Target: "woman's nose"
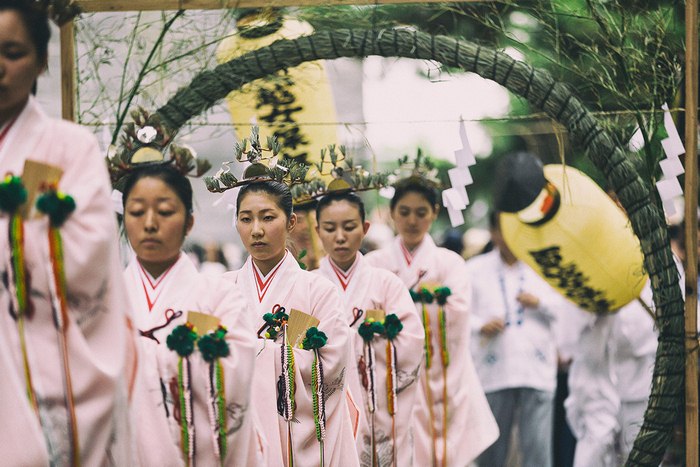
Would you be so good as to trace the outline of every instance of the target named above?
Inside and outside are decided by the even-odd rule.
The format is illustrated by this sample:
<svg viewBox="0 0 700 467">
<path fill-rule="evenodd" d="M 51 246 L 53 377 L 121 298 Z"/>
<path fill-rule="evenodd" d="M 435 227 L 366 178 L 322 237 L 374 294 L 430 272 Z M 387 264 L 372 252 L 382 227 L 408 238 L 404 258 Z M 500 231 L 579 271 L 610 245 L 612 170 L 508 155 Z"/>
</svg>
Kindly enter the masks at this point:
<svg viewBox="0 0 700 467">
<path fill-rule="evenodd" d="M 262 236 L 264 233 L 263 226 L 262 228 L 262 223 L 256 220 L 254 220 L 252 224 L 252 231 L 251 229 L 252 235 L 253 235 L 257 237 Z"/>
<path fill-rule="evenodd" d="M 156 218 L 155 213 L 149 210 L 145 214 L 145 220 L 144 227 L 146 231 L 153 231 L 157 230 L 157 222 Z"/>
</svg>

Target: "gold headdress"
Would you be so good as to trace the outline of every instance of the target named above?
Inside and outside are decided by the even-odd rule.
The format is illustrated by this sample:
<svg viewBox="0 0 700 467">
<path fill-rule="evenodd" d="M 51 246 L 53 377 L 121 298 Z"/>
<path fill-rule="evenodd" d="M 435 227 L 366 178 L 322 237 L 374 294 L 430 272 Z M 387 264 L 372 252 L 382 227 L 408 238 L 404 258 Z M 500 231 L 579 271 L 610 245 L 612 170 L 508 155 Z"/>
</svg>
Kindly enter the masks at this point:
<svg viewBox="0 0 700 467">
<path fill-rule="evenodd" d="M 355 192 L 379 189 L 385 187 L 389 184 L 389 173 L 378 173 L 372 174 L 360 165 L 355 165 L 352 160 L 346 157 L 346 150 L 343 145 L 338 148 L 334 145 L 330 145 L 321 151 L 320 163 L 314 163 L 316 170 L 317 178 L 295 186 L 291 189 L 295 206 L 300 206 L 332 193 Z M 330 175 L 332 181 L 325 183 Z M 330 164 L 330 169 L 325 168 Z"/>
<path fill-rule="evenodd" d="M 268 137 L 265 148 L 260 143 L 258 126 L 252 126 L 250 138 L 245 138 L 234 145 L 235 160 L 224 163 L 222 168 L 212 177 L 205 177 L 204 180 L 207 188 L 210 192 L 221 193 L 234 188 L 252 183 L 268 181 L 277 181 L 286 184 L 291 187 L 304 181 L 310 166 L 279 154 L 282 147 L 274 136 Z M 237 178 L 230 170 L 233 163 L 243 163 L 247 162 L 251 164 L 244 170 L 241 179 Z"/>
<path fill-rule="evenodd" d="M 411 159 L 407 154 L 397 160 L 398 164 L 398 168 L 394 172 L 393 181 L 392 186 L 402 183 L 415 182 L 439 190 L 444 186 L 438 175 L 438 169 L 434 161 L 429 157 L 424 155 L 420 147 L 417 151 L 415 158 Z"/>
<path fill-rule="evenodd" d="M 131 113 L 133 121 L 126 125 L 120 141 L 120 147 L 107 157 L 107 162 L 113 187 L 119 189 L 121 182 L 128 173 L 143 167 L 172 164 L 180 173 L 186 176 L 200 177 L 212 167 L 207 159 L 197 158 L 195 151 L 191 147 L 184 145 L 177 145 L 172 142 L 174 135 L 155 117 L 150 115 L 143 109 L 139 108 Z M 165 154 L 169 152 L 169 158 Z"/>
</svg>

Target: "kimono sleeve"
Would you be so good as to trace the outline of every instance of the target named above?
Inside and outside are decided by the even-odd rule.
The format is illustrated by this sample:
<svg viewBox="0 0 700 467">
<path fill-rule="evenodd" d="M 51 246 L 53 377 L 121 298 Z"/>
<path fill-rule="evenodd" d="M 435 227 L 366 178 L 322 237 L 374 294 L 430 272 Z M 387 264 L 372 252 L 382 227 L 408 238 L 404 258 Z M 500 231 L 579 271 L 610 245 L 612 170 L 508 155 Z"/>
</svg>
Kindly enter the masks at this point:
<svg viewBox="0 0 700 467">
<path fill-rule="evenodd" d="M 66 145 L 70 144 L 70 148 L 63 148 L 70 157 L 63 168 L 64 173 L 60 183 L 61 190 L 73 197 L 76 203 L 76 210 L 67 220 L 61 230 L 65 256 L 66 279 L 72 294 L 94 299 L 104 293 L 111 274 L 121 276 L 117 252 L 117 234 L 115 215 L 110 198 L 110 182 L 105 165 L 96 140 L 92 134 L 74 125 L 63 122 L 56 131 L 68 133 L 70 138 L 62 138 L 61 142 Z"/>
</svg>

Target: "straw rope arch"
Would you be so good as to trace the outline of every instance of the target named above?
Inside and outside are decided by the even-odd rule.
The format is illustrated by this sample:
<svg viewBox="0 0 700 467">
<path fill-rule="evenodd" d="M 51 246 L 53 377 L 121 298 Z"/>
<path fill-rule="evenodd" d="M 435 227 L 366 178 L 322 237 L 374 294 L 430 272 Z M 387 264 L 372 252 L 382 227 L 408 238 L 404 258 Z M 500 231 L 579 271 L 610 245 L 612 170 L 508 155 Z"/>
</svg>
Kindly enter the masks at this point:
<svg viewBox="0 0 700 467">
<path fill-rule="evenodd" d="M 657 313 L 659 340 L 651 394 L 643 425 L 626 465 L 658 466 L 671 439 L 673 426 L 682 406 L 684 381 L 684 342 L 683 303 L 676 269 L 670 248 L 664 218 L 649 189 L 626 158 L 624 151 L 603 128 L 565 84 L 554 80 L 548 72 L 514 59 L 504 53 L 471 42 L 404 29 L 382 30 L 345 30 L 323 31 L 293 40 L 281 40 L 197 75 L 188 86 L 178 91 L 156 114 L 171 129 L 176 130 L 193 117 L 208 109 L 232 91 L 249 82 L 308 61 L 346 57 L 363 57 L 372 55 L 432 60 L 478 74 L 484 78 L 495 81 L 567 127 L 574 142 L 584 148 L 587 155 L 607 179 L 627 211 L 634 231 L 639 238 L 644 255 L 644 265 L 650 276 Z"/>
</svg>

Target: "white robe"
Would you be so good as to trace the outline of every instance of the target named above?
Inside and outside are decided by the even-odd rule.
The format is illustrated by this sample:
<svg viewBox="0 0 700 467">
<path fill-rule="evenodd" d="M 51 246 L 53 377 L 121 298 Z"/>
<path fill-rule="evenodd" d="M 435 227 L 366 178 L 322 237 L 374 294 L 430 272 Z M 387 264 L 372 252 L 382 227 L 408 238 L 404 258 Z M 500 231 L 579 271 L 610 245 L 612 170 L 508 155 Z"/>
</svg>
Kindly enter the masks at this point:
<svg viewBox="0 0 700 467">
<path fill-rule="evenodd" d="M 103 158 L 93 135 L 74 124 L 47 117 L 31 97 L 27 105 L 11 128 L 0 150 L 0 173 L 21 175 L 25 160 L 31 159 L 60 167 L 64 172 L 58 188 L 75 199 L 76 209 L 60 229 L 63 241 L 69 319 L 67 331 L 68 354 L 82 465 L 129 465 L 130 443 L 126 413 L 127 366 L 126 357 L 129 345 L 133 345 L 133 337 L 128 331 L 124 303 L 125 291 L 118 261 L 116 225 L 110 199 L 110 184 Z M 5 353 L 0 361 L 4 378 L 0 410 L 4 418 L 2 459 L 6 465 L 65 465 L 69 463 L 70 445 L 61 355 L 53 319 L 48 249 L 48 219 L 43 217 L 25 222 L 26 265 L 31 278 L 31 298 L 35 315 L 26 321 L 26 337 L 31 375 L 38 400 L 41 423 L 28 402 L 17 324 L 9 314 L 10 298 L 6 284 L 0 285 L 0 333 Z M 2 277 L 6 277 L 10 247 L 8 243 L 8 217 L 0 218 L 0 266 Z M 14 438 L 20 438 L 22 442 L 10 442 Z"/>
<path fill-rule="evenodd" d="M 181 466 L 186 463 L 181 448 L 181 426 L 175 418 L 176 410 L 173 403 L 177 398 L 172 388 L 176 387 L 178 355 L 167 347 L 166 340 L 175 327 L 186 322 L 188 310 L 214 315 L 227 330 L 226 339 L 231 354 L 220 360 L 223 368 L 227 424 L 227 451 L 224 465 L 245 466 L 255 462 L 258 452 L 250 408 L 250 382 L 253 372 L 255 345 L 253 326 L 240 291 L 227 281 L 199 273 L 188 256 L 182 253 L 172 268 L 154 280 L 143 270 L 136 259 L 132 260 L 124 273 L 136 327 L 141 331 L 147 331 L 167 323 L 166 310 L 182 311 L 182 315 L 163 328 L 152 333 L 159 342 L 144 336 L 139 337 L 140 358 L 139 363 L 140 369 L 134 395 L 135 428 L 134 432 L 139 460 L 143 466 Z M 195 464 L 202 466 L 219 465 L 219 459 L 214 452 L 214 436 L 210 421 L 208 387 L 210 364 L 203 360 L 200 351 L 196 349 L 190 357 L 195 437 Z"/>
<path fill-rule="evenodd" d="M 273 307 L 278 304 L 285 308 L 288 315 L 294 308 L 320 319 L 318 329 L 326 334 L 328 341 L 319 352 L 322 360 L 326 402 L 326 435 L 324 443 L 325 466 L 358 466 L 358 461 L 346 398 L 346 384 L 345 379 L 350 351 L 349 334 L 340 299 L 333 285 L 323 278 L 301 269 L 292 255 L 287 251 L 283 260 L 262 280 L 267 281 L 267 287 L 260 292 L 256 289 L 255 267 L 250 256 L 240 270 L 225 274 L 224 278 L 232 281 L 240 286 L 250 307 L 256 329 L 264 324 L 263 315 L 273 311 Z M 268 466 L 287 466 L 287 423 L 277 411 L 277 384 L 281 371 L 281 335 L 276 342 L 266 339 L 259 339 L 252 388 L 252 406 L 260 422 L 268 450 Z M 296 408 L 292 424 L 292 447 L 295 466 L 319 466 L 320 446 L 317 439 L 313 413 L 311 391 L 313 352 L 295 348 L 294 352 L 296 386 L 295 391 Z"/>
<path fill-rule="evenodd" d="M 530 388 L 553 393 L 556 386 L 557 359 L 554 330 L 556 318 L 554 311 L 562 313 L 560 295 L 543 280 L 527 265 L 519 261 L 509 267 L 502 259 L 498 250 L 474 257 L 466 263 L 472 289 L 471 314 L 472 341 L 471 349 L 477 372 L 486 393 L 512 388 Z M 485 323 L 500 317 L 507 324 L 502 332 L 492 337 L 483 336 L 480 331 Z M 515 298 L 520 292 L 530 293 L 539 299 L 538 307 L 522 307 Z"/>
<path fill-rule="evenodd" d="M 431 329 L 432 365 L 423 375 L 416 410 L 415 444 L 416 448 L 415 465 L 433 465 L 433 450 L 439 465 L 467 465 L 498 438 L 498 429 L 475 370 L 469 348 L 469 304 L 470 289 L 463 259 L 458 255 L 446 249 L 437 247 L 430 236 L 426 235 L 423 241 L 414 251 L 411 258 L 405 257 L 399 236 L 389 247 L 369 253 L 366 258 L 372 265 L 389 270 L 398 276 L 406 286 L 417 289 L 421 283 L 436 283 L 452 290 L 445 306 L 448 349 L 451 361 L 447 369 L 447 460 L 443 459 L 443 417 L 445 406 L 443 399 L 443 379 L 436 302 L 427 305 Z M 430 412 L 431 407 L 434 415 L 433 429 L 436 434 L 436 443 L 432 441 Z M 416 303 L 417 311 L 421 313 L 421 303 Z M 425 392 L 429 383 L 430 393 Z M 432 407 L 427 403 L 432 398 Z"/>
<path fill-rule="evenodd" d="M 424 334 L 423 327 L 410 295 L 401 281 L 388 271 L 370 266 L 362 254 L 358 252 L 356 261 L 348 271 L 348 279 L 341 279 L 335 272 L 328 256 L 324 257 L 315 272 L 325 277 L 335 284 L 344 301 L 346 321 L 351 327 L 352 360 L 354 367 L 348 374 L 348 386 L 354 398 L 361 401 L 360 423 L 357 442 L 361 465 L 371 467 L 371 430 L 367 391 L 362 385 L 358 366 L 363 356 L 364 342 L 357 330 L 364 321 L 365 315 L 355 321 L 355 308 L 365 311 L 372 309 L 384 310 L 385 315 L 394 314 L 401 320 L 403 328 L 394 341 L 397 358 L 397 409 L 394 419 L 396 441 L 397 465 L 409 467 L 413 464 L 413 410 L 418 387 L 417 381 L 423 357 Z M 372 343 L 375 357 L 375 381 L 377 406 L 374 417 L 375 442 L 377 446 L 377 466 L 393 466 L 392 419 L 388 412 L 386 383 L 387 373 L 386 338 L 375 337 Z"/>
<path fill-rule="evenodd" d="M 578 467 L 591 467 L 601 465 L 616 465 L 626 460 L 642 422 L 651 388 L 657 341 L 653 319 L 638 301 L 634 300 L 613 314 L 598 317 L 571 305 L 560 326 L 579 337 L 573 348 L 573 359 L 569 373 L 569 396 L 565 402 L 567 420 L 577 440 L 577 444 L 574 463 Z M 652 304 L 651 287 L 647 284 L 641 294 L 641 299 L 647 304 Z"/>
</svg>

